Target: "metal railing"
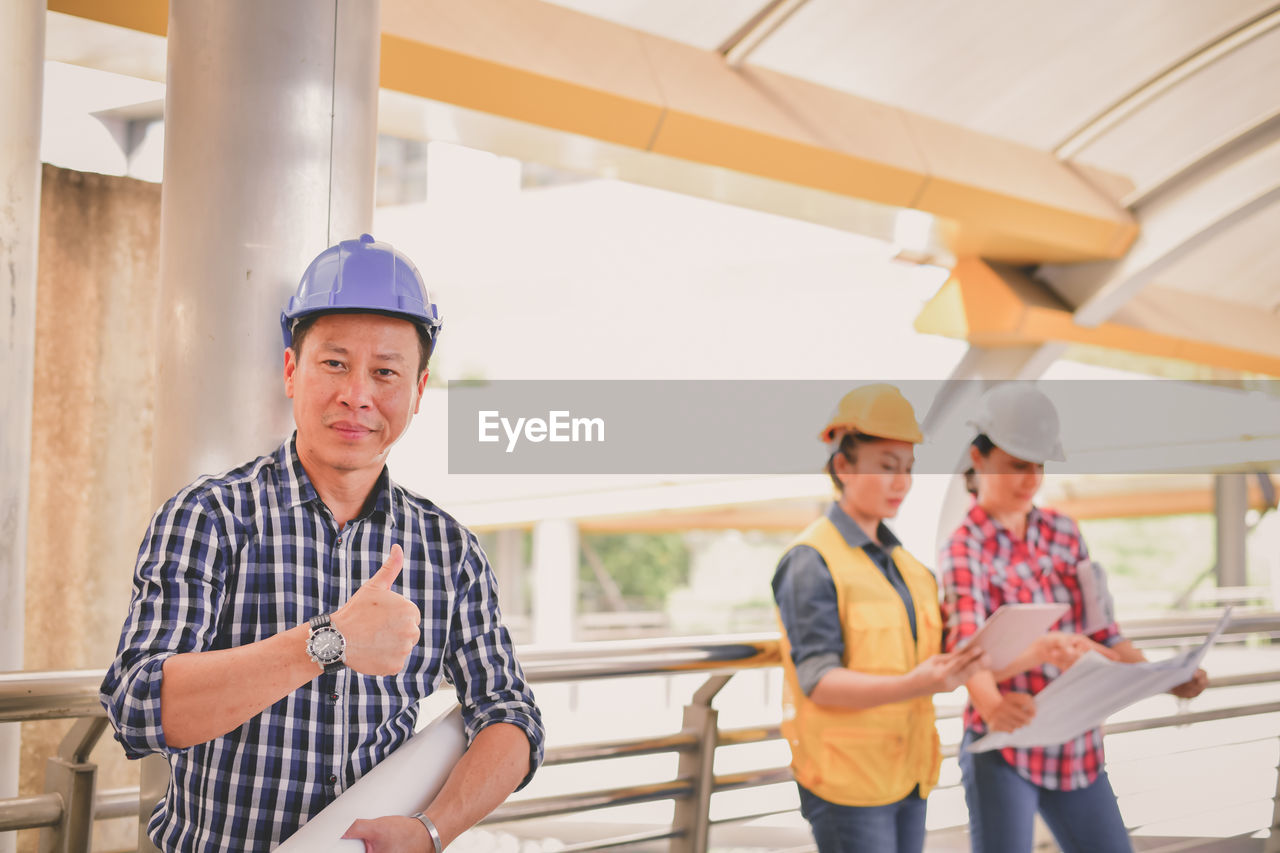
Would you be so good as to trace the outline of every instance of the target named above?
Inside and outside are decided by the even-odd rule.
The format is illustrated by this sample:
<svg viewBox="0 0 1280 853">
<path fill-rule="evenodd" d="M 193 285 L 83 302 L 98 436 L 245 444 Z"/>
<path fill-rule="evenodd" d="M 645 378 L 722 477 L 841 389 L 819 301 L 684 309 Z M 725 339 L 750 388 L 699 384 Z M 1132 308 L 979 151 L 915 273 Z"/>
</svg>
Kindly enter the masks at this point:
<svg viewBox="0 0 1280 853">
<path fill-rule="evenodd" d="M 604 642 L 549 649 L 521 649 L 521 659 L 530 680 L 536 684 L 585 682 L 622 677 L 700 673 L 707 677 L 684 708 L 682 728 L 667 735 L 552 748 L 547 751 L 545 767 L 638 756 L 675 753 L 678 763 L 674 779 L 652 783 L 598 788 L 583 792 L 523 799 L 505 803 L 482 823 L 492 825 L 580 813 L 600 808 L 660 801 L 675 801 L 674 818 L 669 826 L 560 847 L 566 853 L 666 841 L 670 850 L 706 853 L 711 825 L 748 820 L 792 810 L 776 809 L 718 821 L 709 819 L 711 794 L 789 781 L 791 772 L 784 766 L 716 776 L 714 763 L 717 747 L 769 742 L 781 737 L 777 725 L 722 730 L 712 701 L 737 672 L 778 665 L 779 647 L 776 633 L 727 637 Z M 0 801 L 0 831 L 40 828 L 39 851 L 89 851 L 93 821 L 149 813 L 155 801 L 141 804 L 138 789 L 96 790 L 96 768 L 88 757 L 107 726 L 97 693 L 103 674 L 99 671 L 0 674 L 0 722 L 76 718 L 76 722 L 48 763 L 45 793 Z M 1107 733 L 1129 732 L 1280 712 L 1280 693 L 1275 700 L 1201 711 L 1182 710 L 1174 714 L 1107 725 Z M 1125 635 L 1143 644 L 1168 644 L 1205 635 L 1216 619 L 1181 617 L 1126 624 Z M 1235 617 L 1224 635 L 1280 636 L 1280 612 Z M 1213 678 L 1211 689 L 1280 682 L 1280 671 Z M 1267 852 L 1280 853 L 1280 784 L 1278 780 L 1275 810 Z M 958 715 L 958 708 L 940 711 L 940 720 Z M 956 745 L 948 744 L 943 753 L 954 756 Z"/>
</svg>

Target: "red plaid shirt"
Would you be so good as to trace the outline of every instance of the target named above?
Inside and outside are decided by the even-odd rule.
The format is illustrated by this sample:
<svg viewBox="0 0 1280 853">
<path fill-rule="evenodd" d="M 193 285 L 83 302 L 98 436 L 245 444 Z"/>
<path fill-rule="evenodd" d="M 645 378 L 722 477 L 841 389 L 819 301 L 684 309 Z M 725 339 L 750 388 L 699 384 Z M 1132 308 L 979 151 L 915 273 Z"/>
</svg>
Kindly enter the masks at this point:
<svg viewBox="0 0 1280 853">
<path fill-rule="evenodd" d="M 988 616 L 1004 603 L 1069 603 L 1071 608 L 1053 628 L 1065 632 L 1078 632 L 1085 621 L 1076 565 L 1088 559 L 1087 549 L 1075 522 L 1066 515 L 1033 507 L 1028 516 L 1025 540 L 1017 540 L 976 503 L 941 551 L 939 561 L 944 597 L 942 612 L 945 625 L 945 649 L 949 651 L 975 633 Z M 1103 769 L 1104 758 L 1101 728 L 1096 728 L 1068 742 L 1052 747 L 1006 748 L 1000 752 L 1022 777 L 1043 788 L 1054 790 L 1075 790 L 1089 786 Z M 1044 664 L 999 683 L 1000 692 L 1040 693 L 1060 671 Z M 1114 623 L 1088 636 L 1109 647 L 1123 639 Z M 966 729 L 983 734 L 987 728 L 970 701 L 964 715 Z"/>
</svg>

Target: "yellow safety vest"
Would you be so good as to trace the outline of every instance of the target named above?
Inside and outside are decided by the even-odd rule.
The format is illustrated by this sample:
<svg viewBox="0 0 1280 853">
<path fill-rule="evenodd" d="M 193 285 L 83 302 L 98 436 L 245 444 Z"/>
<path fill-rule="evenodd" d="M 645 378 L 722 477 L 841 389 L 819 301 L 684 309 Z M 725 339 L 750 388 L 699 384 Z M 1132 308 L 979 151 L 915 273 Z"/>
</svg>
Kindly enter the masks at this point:
<svg viewBox="0 0 1280 853">
<path fill-rule="evenodd" d="M 902 800 L 918 785 L 920 796 L 925 798 L 938 779 L 941 756 L 931 694 L 860 711 L 817 706 L 800 689 L 784 627 L 781 641 L 784 676 L 782 733 L 791 746 L 793 775 L 801 785 L 829 802 L 854 806 L 879 806 Z M 902 598 L 862 548 L 851 548 L 833 523 L 824 516 L 810 525 L 792 544 L 813 546 L 822 556 L 834 579 L 844 643 L 843 666 L 860 672 L 884 675 L 906 674 L 923 660 L 941 651 L 941 624 L 935 576 L 899 546 L 890 555 L 906 583 L 915 608 L 918 639 L 914 643 Z"/>
</svg>

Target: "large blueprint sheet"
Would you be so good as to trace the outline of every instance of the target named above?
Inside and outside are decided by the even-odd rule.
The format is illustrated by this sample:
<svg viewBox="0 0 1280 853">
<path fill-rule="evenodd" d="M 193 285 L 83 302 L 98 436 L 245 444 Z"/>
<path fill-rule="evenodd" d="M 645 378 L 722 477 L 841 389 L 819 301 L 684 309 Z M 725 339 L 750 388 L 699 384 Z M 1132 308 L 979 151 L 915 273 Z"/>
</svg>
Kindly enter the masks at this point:
<svg viewBox="0 0 1280 853">
<path fill-rule="evenodd" d="M 1203 644 L 1167 660 L 1143 663 L 1119 663 L 1108 660 L 1096 652 L 1090 652 L 1052 682 L 1035 697 L 1036 715 L 1029 724 L 1012 732 L 991 732 L 969 745 L 969 752 L 981 752 L 1008 747 L 1023 747 L 1056 745 L 1076 737 L 1101 724 L 1112 714 L 1140 700 L 1166 691 L 1191 679 L 1204 656 L 1230 621 L 1229 607 Z"/>
<path fill-rule="evenodd" d="M 436 795 L 466 748 L 460 707 L 455 707 L 422 729 L 275 849 L 276 853 L 363 853 L 365 846 L 362 841 L 340 838 L 355 820 L 395 815 L 409 815 L 425 808 Z"/>
</svg>

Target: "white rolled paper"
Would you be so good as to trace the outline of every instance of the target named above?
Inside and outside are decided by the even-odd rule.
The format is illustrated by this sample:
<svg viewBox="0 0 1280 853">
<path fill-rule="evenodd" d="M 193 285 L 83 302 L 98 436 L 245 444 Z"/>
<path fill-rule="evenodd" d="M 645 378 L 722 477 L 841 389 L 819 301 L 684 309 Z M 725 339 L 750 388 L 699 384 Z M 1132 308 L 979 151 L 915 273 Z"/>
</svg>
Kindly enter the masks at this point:
<svg viewBox="0 0 1280 853">
<path fill-rule="evenodd" d="M 275 849 L 276 853 L 364 853 L 364 842 L 341 837 L 355 820 L 397 815 L 406 816 L 425 809 L 439 791 L 467 747 L 460 707 L 456 706 L 414 735 Z"/>
</svg>

